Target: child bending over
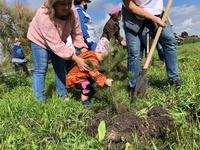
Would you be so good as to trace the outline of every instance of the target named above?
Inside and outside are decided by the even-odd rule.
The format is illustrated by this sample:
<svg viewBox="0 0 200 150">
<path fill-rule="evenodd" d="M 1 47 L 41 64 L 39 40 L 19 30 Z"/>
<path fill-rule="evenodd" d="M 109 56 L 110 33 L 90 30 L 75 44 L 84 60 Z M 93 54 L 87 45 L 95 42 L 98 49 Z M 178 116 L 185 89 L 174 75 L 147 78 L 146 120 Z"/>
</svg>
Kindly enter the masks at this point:
<svg viewBox="0 0 200 150">
<path fill-rule="evenodd" d="M 92 64 L 97 69 L 86 71 L 80 71 L 80 70 L 76 64 L 70 71 L 67 76 L 66 81 L 66 87 L 69 88 L 81 89 L 82 91 L 81 95 L 81 99 L 83 106 L 87 108 L 90 107 L 89 94 L 94 90 L 92 86 L 92 82 L 96 82 L 100 87 L 102 87 L 106 84 L 108 86 L 112 86 L 112 84 L 113 80 L 105 77 L 98 71 L 98 68 L 101 62 L 106 55 L 107 57 L 108 52 L 105 48 L 105 46 L 104 45 L 109 41 L 105 38 L 102 38 L 100 42 L 98 43 L 97 47 L 94 52 L 92 51 L 87 51 L 80 54 L 79 57 L 83 58 L 86 61 L 90 61 Z"/>
</svg>

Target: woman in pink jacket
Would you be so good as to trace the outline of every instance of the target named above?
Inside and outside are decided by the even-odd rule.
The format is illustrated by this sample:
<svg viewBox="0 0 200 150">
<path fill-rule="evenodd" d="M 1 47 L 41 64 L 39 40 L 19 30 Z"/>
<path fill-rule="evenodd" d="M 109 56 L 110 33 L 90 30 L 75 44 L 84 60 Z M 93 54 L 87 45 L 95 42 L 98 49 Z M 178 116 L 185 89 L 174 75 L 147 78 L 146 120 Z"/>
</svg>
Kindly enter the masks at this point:
<svg viewBox="0 0 200 150">
<path fill-rule="evenodd" d="M 50 55 L 52 60 L 52 64 L 55 72 L 56 90 L 62 99 L 67 99 L 67 91 L 65 83 L 66 83 L 66 71 L 65 73 L 66 60 L 74 60 L 78 66 L 81 71 L 87 71 L 88 67 L 86 63 L 85 65 L 84 59 L 78 57 L 74 54 L 74 50 L 66 45 L 66 40 L 69 35 L 71 35 L 74 47 L 82 51 L 82 52 L 87 51 L 87 46 L 84 42 L 79 22 L 78 15 L 74 7 L 72 7 L 72 0 L 47 0 L 37 11 L 31 23 L 30 23 L 27 36 L 31 43 L 31 47 L 34 65 L 33 82 L 33 89 L 35 97 L 37 101 L 44 101 L 45 99 L 44 93 L 45 83 L 45 78 L 48 66 L 48 55 Z"/>
</svg>

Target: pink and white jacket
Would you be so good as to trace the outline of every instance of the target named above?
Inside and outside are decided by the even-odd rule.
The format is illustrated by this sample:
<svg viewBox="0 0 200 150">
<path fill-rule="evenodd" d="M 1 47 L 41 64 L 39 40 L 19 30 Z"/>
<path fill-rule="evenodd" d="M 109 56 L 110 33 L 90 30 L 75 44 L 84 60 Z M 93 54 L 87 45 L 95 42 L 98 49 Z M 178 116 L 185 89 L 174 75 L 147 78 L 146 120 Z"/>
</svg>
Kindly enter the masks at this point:
<svg viewBox="0 0 200 150">
<path fill-rule="evenodd" d="M 28 33 L 27 34 L 27 38 L 31 41 L 45 49 L 53 51 L 55 54 L 64 59 L 67 60 L 71 59 L 72 55 L 74 54 L 74 50 L 70 49 L 66 44 L 67 40 L 66 42 L 68 36 L 71 35 L 74 47 L 78 49 L 84 48 L 88 48 L 84 41 L 79 21 L 78 15 L 75 8 L 72 5 L 71 12 L 67 17 L 69 17 L 65 20 L 61 20 L 57 18 L 50 18 L 48 14 L 45 14 L 46 9 L 43 4 L 37 11 L 32 21 L 29 25 Z"/>
</svg>

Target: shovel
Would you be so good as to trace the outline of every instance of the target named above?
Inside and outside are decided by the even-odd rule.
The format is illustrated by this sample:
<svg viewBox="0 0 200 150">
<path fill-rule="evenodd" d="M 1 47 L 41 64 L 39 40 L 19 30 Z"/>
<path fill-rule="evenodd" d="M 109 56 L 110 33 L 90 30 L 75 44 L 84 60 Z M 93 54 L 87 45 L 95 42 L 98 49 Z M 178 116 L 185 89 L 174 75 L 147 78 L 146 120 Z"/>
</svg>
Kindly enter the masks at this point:
<svg viewBox="0 0 200 150">
<path fill-rule="evenodd" d="M 145 93 L 148 82 L 148 78 L 145 77 L 145 76 L 147 72 L 148 67 L 152 58 L 153 53 L 154 51 L 159 38 L 162 31 L 162 27 L 159 27 L 156 33 L 156 35 L 152 44 L 150 51 L 148 55 L 145 63 L 143 67 L 142 71 L 140 75 L 137 79 L 134 93 L 134 96 L 139 97 L 143 97 Z M 169 11 L 170 8 L 173 0 L 169 0 L 167 6 L 165 10 L 162 18 L 162 22 L 165 22 L 167 18 Z"/>
<path fill-rule="evenodd" d="M 146 45 L 145 58 L 142 58 L 142 65 L 144 66 L 145 63 L 148 55 L 149 54 L 150 40 L 150 33 L 148 27 L 146 30 Z M 151 64 L 150 62 L 149 66 Z"/>
</svg>

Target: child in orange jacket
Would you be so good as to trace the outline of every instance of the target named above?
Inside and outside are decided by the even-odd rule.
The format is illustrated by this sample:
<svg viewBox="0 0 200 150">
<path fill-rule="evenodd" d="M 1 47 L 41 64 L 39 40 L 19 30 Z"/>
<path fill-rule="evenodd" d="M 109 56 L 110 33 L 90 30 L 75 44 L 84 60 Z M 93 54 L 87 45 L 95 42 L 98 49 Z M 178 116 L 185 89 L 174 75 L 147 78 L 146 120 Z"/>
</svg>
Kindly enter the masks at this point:
<svg viewBox="0 0 200 150">
<path fill-rule="evenodd" d="M 113 80 L 105 77 L 97 69 L 86 71 L 80 71 L 80 70 L 76 64 L 70 71 L 67 76 L 66 81 L 66 87 L 69 88 L 82 89 L 81 100 L 84 107 L 90 107 L 90 102 L 88 98 L 89 95 L 92 90 L 93 92 L 93 86 L 92 88 L 91 82 L 95 82 L 101 87 L 102 87 L 106 84 L 108 86 L 112 86 L 112 84 Z M 82 53 L 78 56 L 86 60 L 84 61 L 90 61 L 95 68 L 99 68 L 98 67 L 103 59 L 108 53 L 108 52 L 105 47 L 105 44 L 109 41 L 105 38 L 102 38 L 98 44 L 96 50 L 95 48 L 95 52 L 91 51 L 87 51 Z"/>
</svg>

